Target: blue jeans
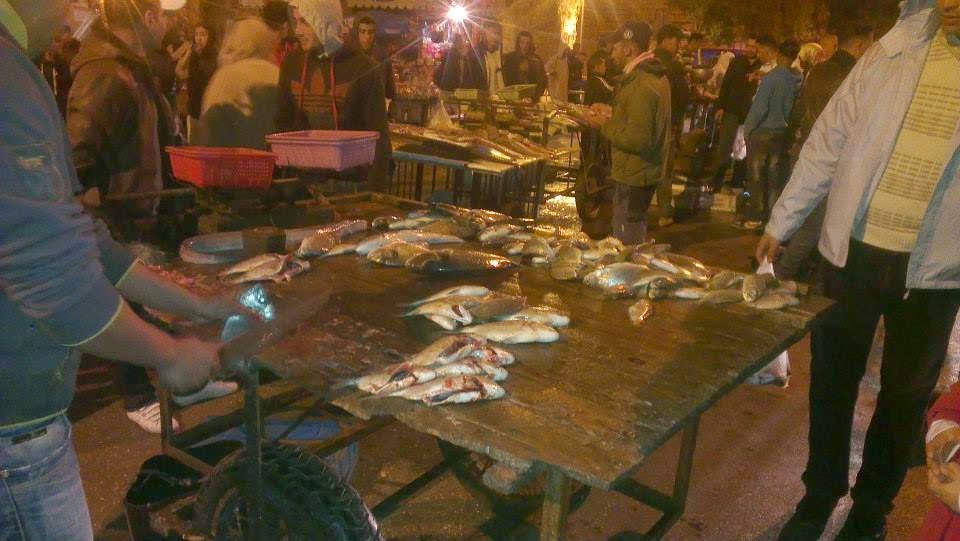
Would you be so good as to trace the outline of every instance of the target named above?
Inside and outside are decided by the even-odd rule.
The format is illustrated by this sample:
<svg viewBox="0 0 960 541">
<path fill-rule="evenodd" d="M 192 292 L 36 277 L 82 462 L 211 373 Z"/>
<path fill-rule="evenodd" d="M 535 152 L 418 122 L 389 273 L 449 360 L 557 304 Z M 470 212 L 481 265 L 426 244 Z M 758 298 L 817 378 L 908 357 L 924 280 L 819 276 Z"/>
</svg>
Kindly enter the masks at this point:
<svg viewBox="0 0 960 541">
<path fill-rule="evenodd" d="M 71 438 L 71 425 L 64 414 L 47 423 L 6 431 L 0 430 L 0 541 L 44 541 L 48 540 L 77 541 L 93 541 L 91 522 L 80 477 L 78 464 Z M 37 434 L 33 438 L 17 443 L 15 442 L 32 434 Z"/>
</svg>

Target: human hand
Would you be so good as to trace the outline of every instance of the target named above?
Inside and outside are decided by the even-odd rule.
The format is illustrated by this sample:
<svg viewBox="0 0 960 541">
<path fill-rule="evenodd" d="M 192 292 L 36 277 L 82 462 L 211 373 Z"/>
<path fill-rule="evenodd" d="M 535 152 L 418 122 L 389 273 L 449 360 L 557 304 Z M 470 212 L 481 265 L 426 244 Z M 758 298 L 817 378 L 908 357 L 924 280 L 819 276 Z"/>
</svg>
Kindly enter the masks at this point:
<svg viewBox="0 0 960 541">
<path fill-rule="evenodd" d="M 99 208 L 102 203 L 101 196 L 99 188 L 95 187 L 83 192 L 79 197 L 80 204 L 87 208 Z"/>
<path fill-rule="evenodd" d="M 764 233 L 755 250 L 755 257 L 758 263 L 762 264 L 765 260 L 771 262 L 775 262 L 781 249 L 781 242 L 774 237 L 766 233 Z"/>
<path fill-rule="evenodd" d="M 233 315 L 244 314 L 250 313 L 250 310 L 245 307 L 237 300 L 235 291 L 229 291 L 218 294 L 195 298 L 193 312 L 196 319 L 221 321 L 226 319 Z"/>
<path fill-rule="evenodd" d="M 715 118 L 717 122 L 722 121 L 722 120 L 724 116 L 724 111 L 722 108 L 718 108 L 715 113 Z"/>
<path fill-rule="evenodd" d="M 941 501 L 950 508 L 952 512 L 960 514 L 960 465 L 952 462 L 942 466 L 940 474 L 932 469 L 928 469 L 928 489 Z"/>
<path fill-rule="evenodd" d="M 927 464 L 930 469 L 939 473 L 942 467 L 949 462 L 951 457 L 948 456 L 960 442 L 960 427 L 955 427 L 942 431 L 926 445 L 926 460 Z"/>
<path fill-rule="evenodd" d="M 170 353 L 170 362 L 157 370 L 161 383 L 176 395 L 187 395 L 197 392 L 205 386 L 220 369 L 219 344 L 209 342 L 205 342 L 195 338 L 180 338 L 175 341 L 175 346 Z"/>
</svg>

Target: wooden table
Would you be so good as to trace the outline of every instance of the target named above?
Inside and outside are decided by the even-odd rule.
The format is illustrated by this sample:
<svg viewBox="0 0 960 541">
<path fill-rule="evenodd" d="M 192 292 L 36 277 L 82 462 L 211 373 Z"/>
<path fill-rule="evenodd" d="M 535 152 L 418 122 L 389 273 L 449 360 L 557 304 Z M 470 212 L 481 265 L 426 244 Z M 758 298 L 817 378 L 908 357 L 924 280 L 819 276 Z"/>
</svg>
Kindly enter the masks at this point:
<svg viewBox="0 0 960 541">
<path fill-rule="evenodd" d="M 562 539 L 573 480 L 598 489 L 621 492 L 665 513 L 647 535 L 659 539 L 683 514 L 700 414 L 791 345 L 800 340 L 832 303 L 824 298 L 806 297 L 800 306 L 782 311 L 760 311 L 737 305 L 718 307 L 687 301 L 656 301 L 654 316 L 638 328 L 631 325 L 627 316 L 628 300 L 608 300 L 582 284 L 554 281 L 544 269 L 523 267 L 517 272 L 479 279 L 439 280 L 418 276 L 405 269 L 383 268 L 354 255 L 314 261 L 312 271 L 274 289 L 279 307 L 333 281 L 334 292 L 323 316 L 256 356 L 256 362 L 365 420 L 388 415 L 414 430 L 431 435 L 471 451 L 485 454 L 516 469 L 541 468 L 548 476 L 541 526 L 541 540 Z M 400 399 L 371 397 L 355 391 L 330 391 L 334 383 L 397 360 L 397 354 L 413 353 L 443 334 L 427 320 L 399 318 L 397 303 L 410 302 L 453 284 L 479 283 L 509 294 L 526 296 L 529 304 L 548 304 L 569 311 L 573 322 L 556 344 L 507 346 L 518 358 L 503 386 L 508 393 L 504 400 L 430 408 Z M 684 435 L 673 494 L 666 494 L 641 485 L 631 478 L 647 457 L 679 431 Z M 401 202 L 390 197 L 361 195 L 336 201 L 338 210 L 345 218 L 396 214 Z"/>
</svg>

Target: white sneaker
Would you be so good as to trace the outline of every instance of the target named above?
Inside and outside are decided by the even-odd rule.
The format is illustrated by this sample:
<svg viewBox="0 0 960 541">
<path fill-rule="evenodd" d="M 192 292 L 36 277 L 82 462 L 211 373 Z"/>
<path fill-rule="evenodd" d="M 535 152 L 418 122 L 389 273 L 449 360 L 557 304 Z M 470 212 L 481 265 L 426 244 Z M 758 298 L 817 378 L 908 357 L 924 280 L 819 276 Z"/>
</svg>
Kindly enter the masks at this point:
<svg viewBox="0 0 960 541">
<path fill-rule="evenodd" d="M 193 394 L 180 396 L 172 395 L 173 400 L 178 406 L 185 407 L 200 402 L 222 397 L 233 393 L 237 391 L 239 386 L 236 382 L 230 381 L 210 381 L 206 386 L 199 391 Z"/>
<path fill-rule="evenodd" d="M 151 402 L 136 410 L 125 412 L 128 418 L 148 433 L 157 434 L 161 434 L 161 411 L 159 401 L 155 399 Z M 179 424 L 175 418 L 172 421 L 173 431 L 179 430 Z"/>
</svg>

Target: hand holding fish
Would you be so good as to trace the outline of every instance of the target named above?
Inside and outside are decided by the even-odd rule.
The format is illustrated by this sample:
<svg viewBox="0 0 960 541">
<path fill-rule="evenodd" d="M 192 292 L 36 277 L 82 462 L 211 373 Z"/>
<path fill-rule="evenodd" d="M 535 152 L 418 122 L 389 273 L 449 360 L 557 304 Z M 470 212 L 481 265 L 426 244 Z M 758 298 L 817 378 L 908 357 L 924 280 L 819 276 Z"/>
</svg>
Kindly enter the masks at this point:
<svg viewBox="0 0 960 541">
<path fill-rule="evenodd" d="M 755 250 L 755 257 L 758 263 L 762 263 L 766 260 L 772 262 L 776 261 L 781 250 L 781 242 L 770 234 L 764 233 Z"/>
</svg>

